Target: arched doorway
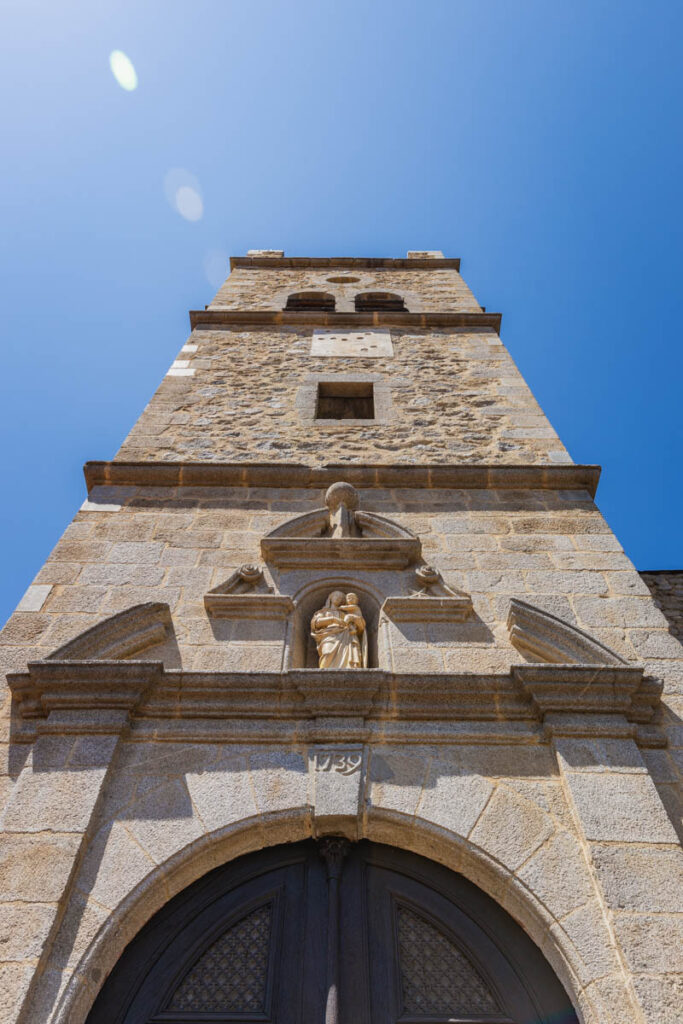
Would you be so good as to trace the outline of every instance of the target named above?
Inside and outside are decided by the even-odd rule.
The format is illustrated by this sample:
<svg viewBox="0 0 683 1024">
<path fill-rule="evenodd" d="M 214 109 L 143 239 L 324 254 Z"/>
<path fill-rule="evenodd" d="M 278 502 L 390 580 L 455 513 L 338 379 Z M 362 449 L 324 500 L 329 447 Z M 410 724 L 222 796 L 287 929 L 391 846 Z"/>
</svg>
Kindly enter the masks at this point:
<svg viewBox="0 0 683 1024">
<path fill-rule="evenodd" d="M 365 841 L 354 844 L 332 838 L 271 848 L 224 865 L 197 881 L 158 912 L 127 948 L 102 989 L 87 1024 L 189 1024 L 267 1022 L 275 1024 L 425 1024 L 468 1022 L 480 1024 L 578 1024 L 567 996 L 539 950 L 505 911 L 463 877 L 417 855 Z"/>
</svg>

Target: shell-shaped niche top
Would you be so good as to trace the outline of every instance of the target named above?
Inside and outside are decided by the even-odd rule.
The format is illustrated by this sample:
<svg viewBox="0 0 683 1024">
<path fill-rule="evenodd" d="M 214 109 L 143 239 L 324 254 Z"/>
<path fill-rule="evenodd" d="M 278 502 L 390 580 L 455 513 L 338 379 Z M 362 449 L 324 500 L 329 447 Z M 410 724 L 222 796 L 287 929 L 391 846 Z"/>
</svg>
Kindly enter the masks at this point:
<svg viewBox="0 0 683 1024">
<path fill-rule="evenodd" d="M 409 530 L 375 513 L 360 510 L 359 493 L 350 483 L 339 482 L 330 486 L 325 495 L 326 507 L 294 518 L 283 524 L 264 537 L 260 543 L 264 561 L 283 569 L 352 567 L 357 570 L 404 569 L 420 560 L 421 544 L 419 538 Z"/>
</svg>

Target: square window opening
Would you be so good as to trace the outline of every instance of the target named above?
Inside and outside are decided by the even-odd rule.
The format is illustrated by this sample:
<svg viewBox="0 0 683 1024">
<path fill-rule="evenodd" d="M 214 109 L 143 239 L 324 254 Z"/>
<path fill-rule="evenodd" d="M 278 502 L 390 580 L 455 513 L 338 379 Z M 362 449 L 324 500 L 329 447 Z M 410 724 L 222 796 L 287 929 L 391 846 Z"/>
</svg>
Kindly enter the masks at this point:
<svg viewBox="0 0 683 1024">
<path fill-rule="evenodd" d="M 316 419 L 330 419 L 337 420 L 348 419 L 367 420 L 375 418 L 373 382 L 333 382 L 327 383 L 319 382 L 318 387 L 316 410 Z"/>
</svg>

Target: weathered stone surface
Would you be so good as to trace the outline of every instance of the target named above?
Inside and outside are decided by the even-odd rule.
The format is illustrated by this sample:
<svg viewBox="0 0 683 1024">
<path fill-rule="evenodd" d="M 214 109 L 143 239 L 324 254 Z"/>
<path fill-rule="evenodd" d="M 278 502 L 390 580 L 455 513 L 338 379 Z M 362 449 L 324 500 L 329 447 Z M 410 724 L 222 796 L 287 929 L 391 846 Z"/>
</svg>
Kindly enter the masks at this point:
<svg viewBox="0 0 683 1024">
<path fill-rule="evenodd" d="M 606 841 L 642 843 L 676 843 L 676 835 L 649 777 L 644 775 L 597 773 L 588 772 L 584 774 L 572 773 L 567 774 L 567 782 L 587 839 L 600 842 Z"/>
<path fill-rule="evenodd" d="M 149 854 L 145 853 L 123 824 L 116 822 L 101 829 L 90 845 L 78 877 L 78 888 L 83 896 L 89 897 L 105 908 L 113 909 L 153 870 L 155 863 Z"/>
<path fill-rule="evenodd" d="M 52 905 L 28 904 L 22 903 L 4 903 L 0 912 L 0 961 L 16 961 L 36 959 L 42 954 L 49 931 L 54 921 L 55 909 Z"/>
<path fill-rule="evenodd" d="M 633 984 L 645 1017 L 647 1024 L 679 1024 L 681 1015 L 681 1006 L 683 1002 L 683 979 L 680 975 L 670 974 L 655 976 L 643 974 L 634 976 Z"/>
<path fill-rule="evenodd" d="M 642 972 L 683 975 L 683 916 L 662 913 L 657 915 L 647 913 L 624 913 L 616 916 L 614 925 L 619 945 L 633 972 Z"/>
<path fill-rule="evenodd" d="M 189 795 L 207 831 L 216 830 L 231 822 L 253 818 L 258 812 L 253 789 L 246 768 L 246 757 L 238 755 L 232 755 L 228 753 L 219 766 L 215 766 L 202 773 L 188 773 L 186 780 Z"/>
<path fill-rule="evenodd" d="M 488 853 L 496 857 L 511 870 L 515 871 L 554 831 L 554 825 L 551 818 L 530 801 L 524 799 L 506 787 L 501 785 L 497 789 L 471 834 L 472 841 L 483 847 Z"/>
<path fill-rule="evenodd" d="M 105 768 L 97 768 L 77 770 L 34 772 L 30 768 L 22 772 L 2 818 L 2 828 L 9 832 L 31 833 L 48 830 L 68 832 L 82 832 L 87 828 L 95 801 L 100 789 Z"/>
<path fill-rule="evenodd" d="M 641 572 L 641 577 L 651 593 L 655 603 L 665 616 L 672 634 L 683 644 L 683 571 L 660 571 L 658 572 Z"/>
<path fill-rule="evenodd" d="M 61 836 L 45 832 L 23 835 L 0 834 L 0 891 L 4 900 L 11 902 L 20 901 L 41 903 L 56 902 L 61 899 L 67 879 L 72 869 L 75 855 L 80 844 L 80 836 L 70 835 Z"/>
<path fill-rule="evenodd" d="M 34 973 L 31 966 L 19 963 L 0 964 L 0 1024 L 9 1024 L 17 1020 L 17 1015 L 30 984 Z"/>
<path fill-rule="evenodd" d="M 460 836 L 468 836 L 493 792 L 493 786 L 489 781 L 477 775 L 470 775 L 460 772 L 457 765 L 444 760 L 432 762 L 424 786 L 424 792 L 417 811 L 418 815 L 434 822 Z"/>
<path fill-rule="evenodd" d="M 563 932 L 568 938 L 573 948 L 575 970 L 586 984 L 594 978 L 610 974 L 618 970 L 619 964 L 616 950 L 612 944 L 602 909 L 596 899 L 583 905 L 562 918 L 561 922 L 553 926 L 552 931 L 556 934 Z"/>
<path fill-rule="evenodd" d="M 567 832 L 561 832 L 554 836 L 545 844 L 518 870 L 517 875 L 551 910 L 555 917 L 560 918 L 587 902 L 594 893 L 592 882 L 583 852 L 575 837 Z"/>
</svg>

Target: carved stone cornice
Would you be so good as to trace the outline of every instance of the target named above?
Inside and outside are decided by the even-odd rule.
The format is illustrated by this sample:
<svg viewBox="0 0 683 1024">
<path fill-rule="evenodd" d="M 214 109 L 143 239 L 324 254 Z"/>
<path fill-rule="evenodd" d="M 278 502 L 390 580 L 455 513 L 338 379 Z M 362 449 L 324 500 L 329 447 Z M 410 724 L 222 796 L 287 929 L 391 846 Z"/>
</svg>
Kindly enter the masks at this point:
<svg viewBox="0 0 683 1024">
<path fill-rule="evenodd" d="M 413 564 L 420 558 L 421 544 L 418 538 L 398 540 L 370 538 L 284 538 L 264 537 L 261 542 L 261 552 L 265 561 L 279 568 L 297 569 L 308 568 L 350 568 L 367 570 L 386 569 L 404 569 Z"/>
<path fill-rule="evenodd" d="M 14 698 L 17 702 L 20 716 L 25 719 L 45 719 L 52 713 L 85 712 L 92 711 L 102 715 L 102 731 L 110 731 L 106 713 L 110 711 L 131 713 L 137 707 L 145 693 L 163 677 L 164 669 L 162 662 L 122 661 L 67 661 L 45 660 L 28 663 L 26 673 L 8 673 L 7 680 Z"/>
<path fill-rule="evenodd" d="M 411 257 L 407 258 L 371 257 L 290 257 L 289 256 L 231 256 L 230 261 L 231 269 L 239 268 L 248 269 L 262 268 L 267 269 L 346 269 L 371 270 L 380 269 L 403 270 L 440 270 L 449 269 L 460 271 L 460 259 L 445 257 Z"/>
<path fill-rule="evenodd" d="M 446 723 L 544 723 L 547 733 L 570 732 L 574 735 L 633 735 L 642 746 L 661 746 L 666 741 L 653 720 L 660 705 L 661 683 L 643 676 L 642 669 L 630 666 L 514 665 L 508 674 L 447 674 L 397 673 L 380 669 L 350 670 L 299 669 L 279 672 L 192 672 L 165 668 L 160 661 L 72 662 L 42 661 L 30 662 L 26 672 L 7 675 L 20 719 L 39 731 L 118 732 L 126 719 L 167 721 L 174 730 L 205 720 L 291 723 L 298 733 L 307 720 L 353 719 L 360 723 L 440 721 Z"/>
<path fill-rule="evenodd" d="M 165 461 L 89 461 L 84 466 L 85 481 L 89 491 L 96 486 L 185 487 L 243 487 L 326 488 L 342 478 L 358 488 L 474 489 L 557 490 L 585 490 L 594 497 L 600 475 L 600 466 L 567 464 L 548 465 L 436 464 L 334 464 L 319 466 L 289 463 L 245 463 Z"/>
<path fill-rule="evenodd" d="M 294 609 L 293 599 L 287 595 L 255 593 L 249 594 L 220 594 L 209 592 L 204 597 L 204 604 L 209 614 L 215 618 L 239 619 L 278 620 L 286 619 Z"/>
<path fill-rule="evenodd" d="M 296 326 L 314 328 L 326 327 L 333 328 L 392 327 L 412 332 L 420 328 L 447 329 L 463 331 L 486 331 L 498 334 L 500 330 L 502 315 L 498 313 L 478 312 L 395 312 L 381 311 L 357 313 L 352 311 L 344 312 L 266 310 L 241 310 L 211 308 L 203 310 L 190 310 L 191 330 L 212 330 L 235 327 L 241 328 L 286 327 Z"/>
<path fill-rule="evenodd" d="M 393 622 L 463 622 L 471 616 L 473 607 L 471 598 L 467 596 L 459 596 L 439 598 L 429 597 L 399 596 L 392 596 L 386 598 L 382 605 L 381 611 Z"/>
<path fill-rule="evenodd" d="M 642 668 L 633 666 L 569 665 L 532 664 L 512 667 L 512 675 L 531 698 L 549 733 L 580 735 L 632 735 L 645 746 L 665 746 L 665 738 L 653 721 L 660 704 L 662 685 L 660 681 L 644 675 Z"/>
</svg>

